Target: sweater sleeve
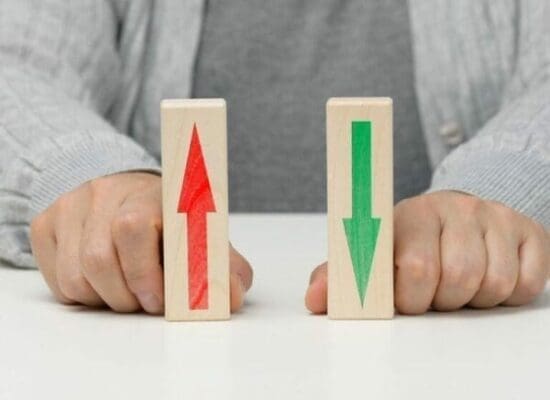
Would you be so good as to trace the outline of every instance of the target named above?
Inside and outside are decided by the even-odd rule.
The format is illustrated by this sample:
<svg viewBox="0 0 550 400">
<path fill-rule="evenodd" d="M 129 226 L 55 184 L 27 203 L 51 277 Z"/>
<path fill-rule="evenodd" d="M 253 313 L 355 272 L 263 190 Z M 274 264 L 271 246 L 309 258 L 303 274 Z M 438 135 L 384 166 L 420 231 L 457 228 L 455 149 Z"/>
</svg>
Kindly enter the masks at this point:
<svg viewBox="0 0 550 400">
<path fill-rule="evenodd" d="M 84 0 L 76 2 L 61 0 L 0 0 L 0 261 L 19 267 L 35 267 L 29 243 L 29 224 L 34 216 L 46 208 L 62 194 L 93 178 L 122 171 L 137 170 L 160 171 L 156 160 L 130 138 L 119 133 L 102 118 L 113 104 L 120 81 L 121 62 L 117 53 L 116 43 L 118 22 L 113 5 L 104 0 Z"/>
<path fill-rule="evenodd" d="M 430 191 L 445 190 L 458 190 L 484 198 L 501 202 L 532 218 L 550 229 L 550 80 L 533 87 L 521 96 L 509 103 L 470 140 L 456 149 L 444 159 L 435 172 Z"/>
<path fill-rule="evenodd" d="M 448 155 L 437 168 L 433 177 L 431 191 L 447 189 L 463 191 L 484 198 L 501 202 L 550 228 L 550 33 L 548 26 L 550 7 L 547 1 L 530 1 L 515 3 L 498 3 L 501 8 L 490 2 L 494 12 L 484 14 L 488 21 L 507 21 L 504 26 L 512 25 L 510 32 L 511 44 L 502 48 L 508 48 L 511 62 L 506 69 L 505 87 L 494 116 L 478 130 L 476 135 Z M 488 10 L 489 1 L 480 10 Z"/>
</svg>

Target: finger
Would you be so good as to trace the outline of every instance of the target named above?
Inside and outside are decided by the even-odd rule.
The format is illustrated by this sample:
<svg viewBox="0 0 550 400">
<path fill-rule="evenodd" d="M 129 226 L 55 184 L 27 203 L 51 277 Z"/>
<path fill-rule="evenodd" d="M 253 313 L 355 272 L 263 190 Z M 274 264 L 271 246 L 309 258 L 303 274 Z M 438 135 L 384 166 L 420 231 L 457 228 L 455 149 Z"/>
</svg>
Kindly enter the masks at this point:
<svg viewBox="0 0 550 400">
<path fill-rule="evenodd" d="M 420 314 L 426 312 L 430 306 L 437 288 L 440 276 L 440 247 L 441 223 L 439 217 L 430 209 L 422 207 L 409 207 L 405 202 L 403 205 L 396 207 L 395 218 L 395 301 L 397 310 L 404 314 Z"/>
<path fill-rule="evenodd" d="M 144 310 L 152 314 L 161 313 L 164 307 L 163 296 L 163 272 L 161 266 L 160 252 L 162 225 L 161 205 L 160 200 L 156 201 L 147 200 L 142 198 L 129 199 L 123 204 L 113 222 L 111 229 L 126 283 L 130 291 L 136 296 Z"/>
<path fill-rule="evenodd" d="M 244 302 L 244 299 L 246 291 L 241 278 L 235 273 L 230 273 L 230 308 L 231 312 L 235 312 L 239 310 L 242 306 Z"/>
<path fill-rule="evenodd" d="M 80 243 L 79 252 L 84 275 L 92 286 L 110 308 L 118 312 L 133 312 L 139 309 L 139 303 L 126 284 L 115 248 L 111 231 L 111 222 L 115 212 L 114 205 L 106 205 L 91 210 L 84 225 L 84 230 Z"/>
<path fill-rule="evenodd" d="M 458 309 L 468 303 L 479 289 L 486 270 L 486 250 L 481 225 L 471 217 L 455 215 L 443 222 L 440 248 L 441 254 L 441 274 L 439 284 L 433 302 L 433 306 L 436 310 L 445 311 Z"/>
<path fill-rule="evenodd" d="M 89 306 L 102 306 L 104 303 L 98 294 L 89 283 L 83 274 L 79 253 L 79 247 L 82 234 L 82 228 L 87 210 L 86 197 L 84 192 L 76 191 L 66 194 L 56 202 L 56 209 L 55 232 L 57 245 L 56 262 L 56 272 L 57 284 L 64 295 L 74 301 Z"/>
<path fill-rule="evenodd" d="M 305 305 L 313 314 L 321 314 L 327 312 L 327 284 L 328 280 L 327 273 L 327 263 L 325 262 L 314 269 L 311 275 L 309 287 L 307 289 L 305 299 Z"/>
<path fill-rule="evenodd" d="M 509 306 L 516 306 L 525 304 L 531 302 L 545 287 L 548 274 L 549 264 L 549 252 L 543 228 L 537 226 L 527 232 L 519 251 L 519 261 L 520 263 L 519 274 L 516 285 L 511 295 L 503 304 Z"/>
<path fill-rule="evenodd" d="M 52 222 L 48 212 L 44 212 L 34 218 L 31 224 L 30 237 L 32 252 L 41 273 L 50 289 L 58 301 L 67 304 L 75 303 L 63 294 L 57 283 L 56 270 L 56 250 L 55 235 Z"/>
<path fill-rule="evenodd" d="M 253 271 L 251 267 L 249 262 L 230 244 L 230 266 L 231 272 L 237 275 L 241 279 L 243 286 L 246 291 L 249 290 L 252 285 L 253 277 Z"/>
<path fill-rule="evenodd" d="M 493 224 L 486 234 L 485 239 L 487 254 L 487 269 L 484 276 L 479 290 L 469 303 L 470 307 L 483 308 L 494 307 L 510 297 L 517 282 L 519 270 L 519 247 L 518 238 L 513 236 L 509 233 L 510 229 L 500 225 Z"/>
<path fill-rule="evenodd" d="M 245 293 L 251 287 L 253 278 L 253 272 L 249 263 L 240 253 L 235 250 L 230 243 L 230 295 L 231 312 L 235 312 L 241 308 L 244 302 Z"/>
</svg>

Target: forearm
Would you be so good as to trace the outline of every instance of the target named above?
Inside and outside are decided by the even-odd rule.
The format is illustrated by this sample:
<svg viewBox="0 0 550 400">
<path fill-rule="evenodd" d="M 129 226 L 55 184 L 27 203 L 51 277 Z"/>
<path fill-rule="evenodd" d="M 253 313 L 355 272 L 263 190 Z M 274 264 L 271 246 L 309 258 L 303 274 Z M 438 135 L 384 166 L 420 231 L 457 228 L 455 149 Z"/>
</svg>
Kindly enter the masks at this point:
<svg viewBox="0 0 550 400">
<path fill-rule="evenodd" d="M 1 28 L 11 33 L 0 37 L 0 157 L 0 258 L 14 265 L 26 267 L 33 266 L 28 240 L 29 224 L 34 215 L 46 208 L 61 194 L 95 177 L 126 170 L 148 170 L 159 171 L 157 162 L 132 140 L 117 131 L 101 117 L 113 102 L 119 82 L 118 60 L 115 48 L 116 25 L 109 12 L 109 3 L 89 2 L 67 3 L 63 1 L 48 3 L 48 7 L 37 7 L 33 1 L 7 2 L 0 1 L 1 20 L 8 23 Z"/>
<path fill-rule="evenodd" d="M 0 93 L 0 179 L 0 231 L 2 235 L 0 256 L 19 266 L 32 266 L 28 245 L 28 225 L 33 216 L 47 207 L 60 195 L 95 177 L 128 170 L 147 170 L 160 171 L 157 162 L 129 138 L 118 133 L 93 112 L 44 84 L 35 80 L 31 86 L 28 81 L 23 85 L 19 85 L 0 74 L 0 84 L 7 89 Z M 32 104 L 26 104 L 24 99 L 32 99 Z"/>
<path fill-rule="evenodd" d="M 447 157 L 436 170 L 430 191 L 445 190 L 457 190 L 476 195 L 483 198 L 501 202 L 550 228 L 550 82 L 546 82 L 509 104 L 482 129 L 477 136 L 458 148 Z"/>
</svg>

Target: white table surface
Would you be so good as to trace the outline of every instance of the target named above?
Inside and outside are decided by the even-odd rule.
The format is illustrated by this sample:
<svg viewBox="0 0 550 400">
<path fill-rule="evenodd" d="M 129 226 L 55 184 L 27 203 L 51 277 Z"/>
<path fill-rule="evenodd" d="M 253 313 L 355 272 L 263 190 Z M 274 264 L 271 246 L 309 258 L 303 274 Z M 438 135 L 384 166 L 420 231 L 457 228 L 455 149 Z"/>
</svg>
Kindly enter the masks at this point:
<svg viewBox="0 0 550 400">
<path fill-rule="evenodd" d="M 227 322 L 168 323 L 162 318 L 139 314 L 125 315 L 55 304 L 37 272 L 0 267 L 0 399 L 278 399 L 481 399 L 549 399 L 550 361 L 550 288 L 534 304 L 523 308 L 500 308 L 490 311 L 465 310 L 453 313 L 431 313 L 418 317 L 398 316 L 392 321 L 330 321 L 324 316 L 310 316 L 303 306 L 303 298 L 310 270 L 325 258 L 326 246 L 325 217 L 320 215 L 233 215 L 230 220 L 230 236 L 234 245 L 245 253 L 255 268 L 255 282 L 243 310 Z"/>
</svg>

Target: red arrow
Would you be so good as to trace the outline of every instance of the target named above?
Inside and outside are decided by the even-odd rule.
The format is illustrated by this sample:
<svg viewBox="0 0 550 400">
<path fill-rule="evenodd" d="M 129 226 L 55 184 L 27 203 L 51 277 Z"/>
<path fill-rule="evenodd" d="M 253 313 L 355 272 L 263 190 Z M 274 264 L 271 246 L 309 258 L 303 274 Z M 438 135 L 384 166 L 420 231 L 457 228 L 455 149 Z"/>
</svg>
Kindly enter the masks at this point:
<svg viewBox="0 0 550 400">
<path fill-rule="evenodd" d="M 187 213 L 188 269 L 188 286 L 189 306 L 192 310 L 208 308 L 208 271 L 207 248 L 207 228 L 206 213 L 216 211 L 202 150 L 196 125 L 194 123 L 192 135 L 178 206 L 178 213 Z"/>
</svg>

